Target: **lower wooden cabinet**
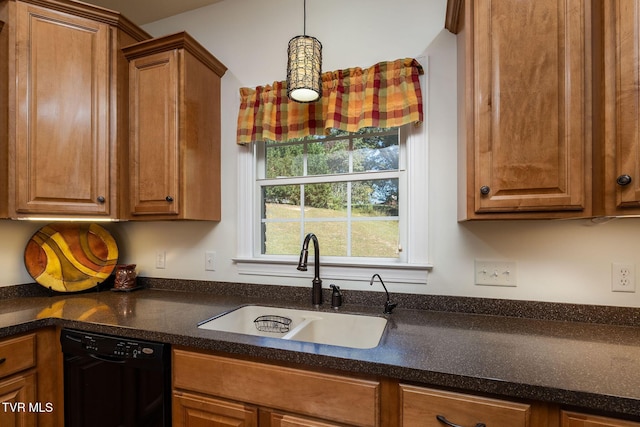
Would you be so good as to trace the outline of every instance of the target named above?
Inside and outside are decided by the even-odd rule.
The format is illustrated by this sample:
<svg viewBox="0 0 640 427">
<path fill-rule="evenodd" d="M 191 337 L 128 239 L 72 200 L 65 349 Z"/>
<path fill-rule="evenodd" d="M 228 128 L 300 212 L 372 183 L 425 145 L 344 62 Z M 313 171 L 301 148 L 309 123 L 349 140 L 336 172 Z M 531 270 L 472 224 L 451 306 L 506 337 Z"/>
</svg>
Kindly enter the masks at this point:
<svg viewBox="0 0 640 427">
<path fill-rule="evenodd" d="M 239 402 L 231 401 L 208 396 L 178 391 L 173 392 L 173 427 L 180 427 L 342 427 L 346 425 L 327 421 L 314 419 L 295 414 L 286 413 Z"/>
<path fill-rule="evenodd" d="M 513 400 L 437 389 L 418 385 L 404 384 L 389 378 L 362 378 L 339 374 L 314 371 L 251 360 L 242 360 L 229 356 L 185 348 L 174 348 L 172 353 L 173 425 L 179 427 L 442 427 L 450 426 L 481 427 L 640 427 L 640 423 L 562 410 L 560 405 L 530 400 Z"/>
<path fill-rule="evenodd" d="M 561 422 L 561 427 L 640 427 L 640 423 L 621 420 L 613 418 L 597 416 L 574 412 L 562 411 Z"/>
<path fill-rule="evenodd" d="M 46 328 L 38 331 L 11 337 L 0 340 L 0 409 L 0 426 L 5 427 L 21 426 L 28 427 L 38 426 L 43 427 L 63 426 L 63 412 L 61 379 L 62 375 L 61 352 L 55 328 Z"/>
</svg>

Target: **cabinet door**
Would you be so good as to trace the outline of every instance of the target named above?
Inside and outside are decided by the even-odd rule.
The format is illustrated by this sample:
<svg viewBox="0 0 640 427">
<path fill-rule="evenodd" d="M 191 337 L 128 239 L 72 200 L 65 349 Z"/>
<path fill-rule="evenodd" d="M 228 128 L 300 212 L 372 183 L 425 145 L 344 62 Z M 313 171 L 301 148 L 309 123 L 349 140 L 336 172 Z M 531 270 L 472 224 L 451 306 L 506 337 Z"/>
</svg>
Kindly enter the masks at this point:
<svg viewBox="0 0 640 427">
<path fill-rule="evenodd" d="M 12 377 L 4 380 L 0 380 L 0 402 L 2 405 L 2 410 L 0 410 L 0 425 L 4 427 L 30 427 L 36 425 L 36 416 L 39 409 L 33 406 L 39 404 L 36 400 L 35 374 L 26 374 L 15 377 Z"/>
<path fill-rule="evenodd" d="M 170 214 L 175 215 L 179 214 L 178 171 L 179 158 L 178 137 L 179 113 L 178 109 L 179 91 L 178 52 L 173 50 L 130 60 L 130 93 L 131 105 L 130 156 L 132 160 L 131 197 L 130 203 L 133 215 L 150 214 Z"/>
<path fill-rule="evenodd" d="M 481 423 L 492 426 L 527 427 L 531 425 L 530 405 L 462 394 L 405 385 L 401 385 L 401 425 L 408 427 L 418 426 L 429 427 L 442 427 L 443 423 L 436 417 L 442 417 L 453 424 L 473 427 Z"/>
<path fill-rule="evenodd" d="M 258 423 L 258 411 L 256 407 L 203 396 L 180 392 L 174 392 L 173 397 L 173 427 L 257 427 Z"/>
<path fill-rule="evenodd" d="M 606 214 L 616 214 L 611 208 L 622 208 L 621 214 L 630 208 L 636 208 L 635 213 L 640 212 L 640 157 L 640 129 L 637 124 L 640 113 L 640 78 L 638 74 L 640 67 L 640 2 L 635 0 L 605 2 L 605 43 L 604 47 L 605 63 L 605 136 L 606 146 L 603 158 L 610 163 L 604 178 L 603 188 L 605 192 Z"/>
<path fill-rule="evenodd" d="M 10 149 L 10 185 L 15 197 L 15 214 L 81 214 L 108 215 L 110 207 L 109 176 L 109 25 L 28 4 L 17 2 L 16 59 L 16 138 Z"/>
<path fill-rule="evenodd" d="M 464 2 L 472 37 L 467 46 L 467 66 L 470 72 L 467 77 L 467 99 L 473 104 L 467 117 L 469 157 L 474 162 L 468 165 L 468 190 L 476 213 L 555 211 L 582 211 L 587 205 L 585 190 L 586 165 L 590 140 L 590 101 L 588 51 L 589 39 L 589 2 L 545 0 L 509 1 L 476 0 Z"/>
<path fill-rule="evenodd" d="M 561 427 L 640 427 L 640 423 L 626 421 L 610 418 L 563 411 L 562 416 Z"/>
</svg>

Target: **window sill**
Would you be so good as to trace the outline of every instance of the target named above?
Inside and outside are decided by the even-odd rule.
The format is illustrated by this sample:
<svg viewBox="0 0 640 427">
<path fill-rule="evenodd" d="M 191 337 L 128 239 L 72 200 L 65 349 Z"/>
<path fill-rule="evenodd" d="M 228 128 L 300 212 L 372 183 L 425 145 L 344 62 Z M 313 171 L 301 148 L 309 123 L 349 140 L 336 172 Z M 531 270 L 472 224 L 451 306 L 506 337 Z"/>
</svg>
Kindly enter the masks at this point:
<svg viewBox="0 0 640 427">
<path fill-rule="evenodd" d="M 384 262 L 361 262 L 357 261 L 339 262 L 322 260 L 321 265 L 322 269 L 321 274 L 322 279 L 333 280 L 360 281 L 369 282 L 373 274 L 378 273 L 388 282 L 412 284 L 426 284 L 428 273 L 434 267 L 430 264 L 404 264 Z M 259 258 L 234 258 L 233 260 L 237 266 L 239 274 L 285 277 L 299 277 L 307 273 L 296 271 L 297 258 L 278 259 L 265 257 Z M 309 271 L 313 270 L 313 263 L 310 258 Z"/>
</svg>

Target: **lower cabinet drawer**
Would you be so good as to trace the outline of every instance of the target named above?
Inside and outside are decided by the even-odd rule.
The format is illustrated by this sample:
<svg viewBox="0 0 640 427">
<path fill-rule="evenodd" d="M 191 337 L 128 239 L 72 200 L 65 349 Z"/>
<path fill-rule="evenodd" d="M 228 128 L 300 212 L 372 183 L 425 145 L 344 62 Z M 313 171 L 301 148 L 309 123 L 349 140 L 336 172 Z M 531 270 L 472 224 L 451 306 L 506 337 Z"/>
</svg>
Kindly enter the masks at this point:
<svg viewBox="0 0 640 427">
<path fill-rule="evenodd" d="M 530 423 L 531 411 L 530 405 L 494 399 L 401 384 L 400 389 L 402 426 L 441 427 L 447 425 L 437 418 L 442 417 L 452 424 L 473 427 L 483 424 L 487 426 L 529 427 Z"/>
<path fill-rule="evenodd" d="M 212 396 L 239 401 L 262 407 L 271 408 L 361 427 L 375 427 L 379 425 L 380 403 L 380 382 L 285 367 L 224 357 L 196 352 L 174 349 L 172 370 L 174 390 L 188 390 Z"/>
<path fill-rule="evenodd" d="M 0 378 L 2 378 L 32 367 L 36 365 L 36 334 L 30 334 L 25 336 L 21 336 L 0 341 Z"/>
</svg>

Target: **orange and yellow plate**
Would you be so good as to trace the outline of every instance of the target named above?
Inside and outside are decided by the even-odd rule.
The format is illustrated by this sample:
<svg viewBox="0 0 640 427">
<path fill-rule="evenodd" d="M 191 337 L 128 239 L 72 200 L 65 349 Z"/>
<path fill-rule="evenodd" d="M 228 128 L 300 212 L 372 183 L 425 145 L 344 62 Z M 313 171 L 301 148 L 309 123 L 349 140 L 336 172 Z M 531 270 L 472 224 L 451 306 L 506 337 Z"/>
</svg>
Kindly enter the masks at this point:
<svg viewBox="0 0 640 427">
<path fill-rule="evenodd" d="M 76 292 L 86 290 L 98 285 L 108 278 L 116 267 L 118 256 L 118 250 L 116 242 L 109 232 L 98 224 L 90 223 L 68 223 L 62 222 L 47 225 L 38 230 L 31 238 L 26 246 L 24 258 L 27 271 L 36 282 L 49 289 L 60 292 Z"/>
</svg>

